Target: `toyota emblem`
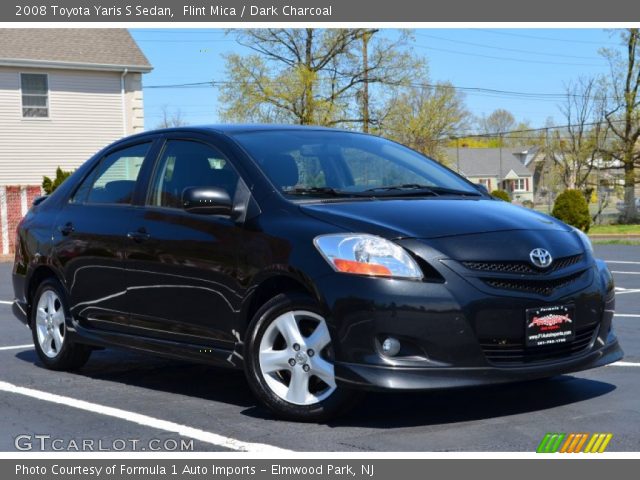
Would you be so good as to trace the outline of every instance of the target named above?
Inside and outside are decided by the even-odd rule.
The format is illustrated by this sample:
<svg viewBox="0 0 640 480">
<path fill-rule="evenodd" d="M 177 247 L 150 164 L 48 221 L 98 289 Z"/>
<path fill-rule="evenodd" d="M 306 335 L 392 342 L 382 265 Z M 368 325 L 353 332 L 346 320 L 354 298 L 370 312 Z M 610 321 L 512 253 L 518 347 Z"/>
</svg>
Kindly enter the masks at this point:
<svg viewBox="0 0 640 480">
<path fill-rule="evenodd" d="M 532 264 L 537 267 L 542 268 L 548 268 L 552 263 L 553 259 L 550 253 L 546 249 L 540 248 L 535 248 L 530 252 L 529 256 Z"/>
</svg>

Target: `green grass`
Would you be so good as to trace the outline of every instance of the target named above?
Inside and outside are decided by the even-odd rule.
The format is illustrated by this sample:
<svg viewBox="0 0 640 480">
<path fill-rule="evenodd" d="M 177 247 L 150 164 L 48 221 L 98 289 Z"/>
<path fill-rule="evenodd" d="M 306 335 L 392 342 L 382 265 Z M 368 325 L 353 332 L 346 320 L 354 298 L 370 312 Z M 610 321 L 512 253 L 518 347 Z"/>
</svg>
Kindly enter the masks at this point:
<svg viewBox="0 0 640 480">
<path fill-rule="evenodd" d="M 612 239 L 608 240 L 596 239 L 592 240 L 592 244 L 597 245 L 625 245 L 640 246 L 640 240 L 626 240 Z"/>
<path fill-rule="evenodd" d="M 640 235 L 640 224 L 634 224 L 632 225 L 594 225 L 589 229 L 589 234 L 629 234 Z"/>
</svg>

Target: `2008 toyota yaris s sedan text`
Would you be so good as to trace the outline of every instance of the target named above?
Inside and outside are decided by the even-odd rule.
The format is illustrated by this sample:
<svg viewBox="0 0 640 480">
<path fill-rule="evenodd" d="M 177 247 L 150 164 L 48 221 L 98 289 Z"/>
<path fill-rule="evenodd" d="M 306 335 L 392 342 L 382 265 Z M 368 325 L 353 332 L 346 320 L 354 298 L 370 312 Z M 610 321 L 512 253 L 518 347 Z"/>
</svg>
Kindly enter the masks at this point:
<svg viewBox="0 0 640 480">
<path fill-rule="evenodd" d="M 37 201 L 19 226 L 13 275 L 16 315 L 31 328 L 38 355 L 46 367 L 56 370 L 82 367 L 95 347 L 117 347 L 243 369 L 257 398 L 283 418 L 322 421 L 347 409 L 362 390 L 414 390 L 468 386 L 542 378 L 601 366 L 623 358 L 612 328 L 615 286 L 605 263 L 594 258 L 589 239 L 581 232 L 543 214 L 501 202 L 438 163 L 396 143 L 370 135 L 311 127 L 265 126 L 214 126 L 154 131 L 126 138 L 97 153 L 46 199 Z"/>
</svg>

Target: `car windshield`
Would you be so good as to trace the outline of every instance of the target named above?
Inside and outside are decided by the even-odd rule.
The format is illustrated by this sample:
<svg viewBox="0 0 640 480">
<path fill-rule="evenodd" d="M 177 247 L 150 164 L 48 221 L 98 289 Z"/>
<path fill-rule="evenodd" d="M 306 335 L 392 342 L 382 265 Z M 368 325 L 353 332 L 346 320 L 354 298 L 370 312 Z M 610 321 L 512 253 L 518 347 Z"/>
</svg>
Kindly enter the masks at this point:
<svg viewBox="0 0 640 480">
<path fill-rule="evenodd" d="M 435 161 L 399 144 L 375 136 L 339 131 L 313 130 L 291 130 L 267 130 L 236 133 L 234 137 L 254 159 L 273 184 L 287 196 L 337 196 L 341 197 L 422 196 L 458 195 L 463 196 L 480 196 L 479 192 L 470 184 Z"/>
</svg>

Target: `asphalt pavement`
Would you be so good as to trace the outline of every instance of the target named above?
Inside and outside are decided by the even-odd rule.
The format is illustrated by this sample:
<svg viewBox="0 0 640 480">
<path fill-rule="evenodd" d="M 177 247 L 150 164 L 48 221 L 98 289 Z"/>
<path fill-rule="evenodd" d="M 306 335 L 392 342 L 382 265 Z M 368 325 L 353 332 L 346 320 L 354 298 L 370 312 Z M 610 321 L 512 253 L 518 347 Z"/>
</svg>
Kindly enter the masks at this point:
<svg viewBox="0 0 640 480">
<path fill-rule="evenodd" d="M 615 327 L 626 355 L 619 364 L 539 382 L 408 394 L 371 394 L 348 416 L 327 424 L 298 424 L 274 419 L 267 410 L 255 404 L 242 373 L 115 350 L 97 351 L 83 369 L 74 373 L 45 371 L 31 346 L 31 332 L 12 316 L 10 304 L 13 297 L 10 279 L 11 263 L 0 263 L 0 441 L 0 451 L 16 451 L 16 437 L 21 448 L 77 450 L 85 443 L 85 450 L 164 450 L 227 451 L 244 450 L 259 452 L 275 448 L 298 451 L 534 451 L 546 432 L 611 432 L 614 436 L 607 451 L 640 451 L 640 255 L 640 246 L 596 245 L 596 255 L 608 261 L 617 285 Z"/>
</svg>

